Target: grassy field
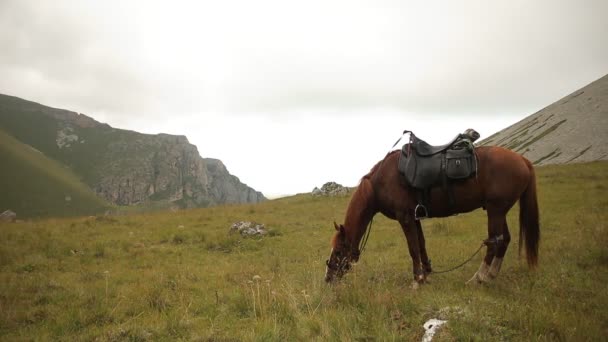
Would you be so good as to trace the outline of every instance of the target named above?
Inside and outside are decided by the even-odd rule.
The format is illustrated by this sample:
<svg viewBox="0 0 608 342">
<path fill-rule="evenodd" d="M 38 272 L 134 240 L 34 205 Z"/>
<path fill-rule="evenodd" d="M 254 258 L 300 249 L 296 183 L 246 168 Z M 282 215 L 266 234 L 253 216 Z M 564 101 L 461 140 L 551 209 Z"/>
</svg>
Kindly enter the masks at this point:
<svg viewBox="0 0 608 342">
<path fill-rule="evenodd" d="M 334 220 L 341 223 L 349 198 L 314 198 L 306 194 L 252 205 L 222 207 L 156 214 L 38 220 L 0 225 L 0 340 L 95 340 L 106 341 L 183 340 L 208 341 L 237 340 L 338 340 L 351 341 L 422 340 L 424 322 L 431 318 L 448 319 L 434 340 L 595 341 L 608 337 L 608 234 L 606 223 L 608 216 L 608 162 L 538 168 L 538 181 L 542 236 L 539 269 L 531 272 L 517 254 L 517 239 L 511 244 L 498 279 L 485 286 L 464 285 L 478 268 L 482 256 L 452 273 L 430 276 L 430 283 L 412 290 L 410 262 L 404 237 L 397 223 L 377 215 L 367 248 L 356 268 L 339 285 L 328 287 L 323 281 L 325 260 L 328 255 Z M 445 269 L 466 259 L 486 237 L 486 213 L 480 210 L 467 215 L 423 221 L 429 254 L 436 269 Z M 242 219 L 264 223 L 272 232 L 264 238 L 243 238 L 227 233 L 231 224 Z M 518 234 L 517 207 L 508 218 L 512 233 Z"/>
</svg>

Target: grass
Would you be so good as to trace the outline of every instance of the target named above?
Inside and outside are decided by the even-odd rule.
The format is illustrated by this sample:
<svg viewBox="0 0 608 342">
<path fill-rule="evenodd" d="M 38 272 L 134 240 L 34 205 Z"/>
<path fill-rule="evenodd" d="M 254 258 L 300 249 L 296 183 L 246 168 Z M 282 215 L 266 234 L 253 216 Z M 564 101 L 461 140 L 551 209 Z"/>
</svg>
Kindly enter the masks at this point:
<svg viewBox="0 0 608 342">
<path fill-rule="evenodd" d="M 0 340 L 98 340 L 102 341 L 187 340 L 209 341 L 224 340 L 264 341 L 269 340 L 421 340 L 424 333 L 422 325 L 430 317 L 449 320 L 435 336 L 435 340 L 539 340 L 592 341 L 605 339 L 608 332 L 608 234 L 605 223 L 608 218 L 608 162 L 537 168 L 542 237 L 539 269 L 531 272 L 517 254 L 517 238 L 510 246 L 500 276 L 488 285 L 471 287 L 463 285 L 476 270 L 482 257 L 449 274 L 431 276 L 430 283 L 417 290 L 410 289 L 411 265 L 404 237 L 396 222 L 377 215 L 367 249 L 354 271 L 334 287 L 323 283 L 324 261 L 329 253 L 329 240 L 333 232 L 333 220 L 341 223 L 349 197 L 320 198 L 302 195 L 252 205 L 230 206 L 174 212 L 68 219 L 50 219 L 0 225 Z M 445 269 L 466 259 L 486 236 L 485 211 L 423 222 L 428 250 L 436 269 Z M 263 238 L 244 238 L 228 232 L 231 224 L 242 219 L 264 223 L 272 232 Z M 517 234 L 517 208 L 507 218 L 512 232 Z"/>
</svg>

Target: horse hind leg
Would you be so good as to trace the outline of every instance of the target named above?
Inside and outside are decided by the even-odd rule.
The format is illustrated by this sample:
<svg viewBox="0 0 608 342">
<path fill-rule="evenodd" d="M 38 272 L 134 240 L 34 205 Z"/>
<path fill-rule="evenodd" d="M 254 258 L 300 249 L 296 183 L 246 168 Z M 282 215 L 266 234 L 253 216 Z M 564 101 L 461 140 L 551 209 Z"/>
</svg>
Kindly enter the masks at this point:
<svg viewBox="0 0 608 342">
<path fill-rule="evenodd" d="M 504 211 L 500 211 L 493 208 L 488 207 L 488 234 L 489 238 L 486 241 L 487 248 L 485 257 L 476 273 L 473 276 L 467 283 L 479 284 L 488 282 L 497 276 L 506 250 L 506 246 L 503 246 L 504 237 L 503 232 L 505 231 L 506 223 L 506 218 Z M 495 261 L 494 260 L 497 255 L 499 255 L 499 251 L 502 251 L 502 255 Z"/>
<path fill-rule="evenodd" d="M 503 222 L 503 228 L 502 239 L 499 239 L 497 245 L 498 243 L 496 254 L 492 261 L 488 274 L 492 279 L 497 277 L 500 271 L 500 269 L 510 242 L 511 238 L 507 223 L 505 218 Z"/>
</svg>

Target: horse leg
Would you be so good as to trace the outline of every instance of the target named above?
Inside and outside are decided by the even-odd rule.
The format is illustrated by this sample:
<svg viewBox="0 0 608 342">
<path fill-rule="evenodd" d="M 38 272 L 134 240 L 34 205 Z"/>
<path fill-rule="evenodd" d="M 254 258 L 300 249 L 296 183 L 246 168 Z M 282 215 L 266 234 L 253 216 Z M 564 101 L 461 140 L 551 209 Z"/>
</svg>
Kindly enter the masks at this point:
<svg viewBox="0 0 608 342">
<path fill-rule="evenodd" d="M 424 272 L 428 275 L 432 272 L 432 268 L 430 260 L 428 257 L 425 244 L 425 238 L 423 233 L 421 224 L 420 220 L 415 220 L 416 224 L 418 236 L 419 245 L 421 257 L 421 261 Z"/>
<path fill-rule="evenodd" d="M 499 272 L 511 238 L 507 223 L 505 218 L 503 221 L 503 238 L 501 242 L 499 239 L 496 255 L 493 259 L 490 268 L 488 275 L 492 278 L 496 278 Z"/>
<path fill-rule="evenodd" d="M 482 283 L 490 281 L 493 277 L 489 273 L 491 265 L 504 237 L 502 237 L 504 224 L 506 221 L 504 212 L 488 206 L 487 210 L 488 216 L 488 235 L 490 237 L 486 241 L 487 246 L 486 255 L 478 270 L 467 283 Z M 494 266 L 499 268 L 502 261 L 502 257 Z"/>
<path fill-rule="evenodd" d="M 409 252 L 412 259 L 415 284 L 422 283 L 425 281 L 425 275 L 424 271 L 422 267 L 420 251 L 419 239 L 418 234 L 418 229 L 415 223 L 408 223 L 412 221 L 411 219 L 409 220 L 399 220 L 403 231 L 406 237 Z"/>
</svg>

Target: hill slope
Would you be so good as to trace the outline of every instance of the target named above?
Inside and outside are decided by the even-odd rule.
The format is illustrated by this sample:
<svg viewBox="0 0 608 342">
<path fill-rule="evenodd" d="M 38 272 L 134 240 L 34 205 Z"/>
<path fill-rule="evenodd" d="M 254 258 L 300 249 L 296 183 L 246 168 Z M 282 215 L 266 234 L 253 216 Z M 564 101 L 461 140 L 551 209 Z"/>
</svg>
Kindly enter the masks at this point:
<svg viewBox="0 0 608 342">
<path fill-rule="evenodd" d="M 169 206 L 190 207 L 203 207 L 211 205 L 229 203 L 253 203 L 265 200 L 262 194 L 242 183 L 235 177 L 229 174 L 225 167 L 218 167 L 215 160 L 208 161 L 200 156 L 196 147 L 188 142 L 187 137 L 164 134 L 152 135 L 114 128 L 96 121 L 88 116 L 65 110 L 52 108 L 11 96 L 0 95 L 0 127 L 22 142 L 32 146 L 46 155 L 70 167 L 96 194 L 115 204 L 122 205 L 145 204 L 151 202 L 164 203 Z"/>
<path fill-rule="evenodd" d="M 69 170 L 60 164 L 48 158 L 33 148 L 18 141 L 0 129 L 0 159 L 2 163 L 0 170 L 0 186 L 2 190 L 0 198 L 0 211 L 11 209 L 20 217 L 64 216 L 75 215 L 89 215 L 101 213 L 111 205 L 98 197 Z"/>
<path fill-rule="evenodd" d="M 537 165 L 574 163 L 608 159 L 608 74 L 583 88 L 578 90 L 532 115 L 480 142 L 479 145 L 493 145 L 505 147 L 520 153 Z"/>
</svg>

